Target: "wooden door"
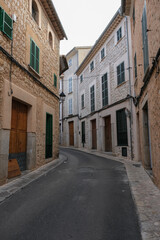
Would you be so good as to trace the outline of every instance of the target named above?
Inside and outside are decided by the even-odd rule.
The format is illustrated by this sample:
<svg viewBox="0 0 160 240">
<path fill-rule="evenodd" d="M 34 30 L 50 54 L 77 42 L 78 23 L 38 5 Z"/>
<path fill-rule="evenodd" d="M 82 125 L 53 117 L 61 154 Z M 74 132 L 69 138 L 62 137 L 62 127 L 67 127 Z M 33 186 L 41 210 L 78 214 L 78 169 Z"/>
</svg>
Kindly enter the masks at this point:
<svg viewBox="0 0 160 240">
<path fill-rule="evenodd" d="M 69 122 L 69 142 L 70 146 L 74 146 L 74 122 L 72 121 L 73 122 Z"/>
<path fill-rule="evenodd" d="M 92 121 L 92 149 L 97 149 L 97 139 L 96 126 L 96 119 Z"/>
<path fill-rule="evenodd" d="M 17 101 L 13 100 L 12 103 L 12 108 L 11 127 L 10 136 L 9 155 L 9 159 L 17 159 L 21 171 L 22 171 L 26 169 L 26 152 L 27 132 L 27 106 Z"/>
<path fill-rule="evenodd" d="M 111 152 L 112 150 L 112 146 L 111 131 L 111 117 L 109 116 L 105 118 L 105 151 L 107 152 Z"/>
</svg>

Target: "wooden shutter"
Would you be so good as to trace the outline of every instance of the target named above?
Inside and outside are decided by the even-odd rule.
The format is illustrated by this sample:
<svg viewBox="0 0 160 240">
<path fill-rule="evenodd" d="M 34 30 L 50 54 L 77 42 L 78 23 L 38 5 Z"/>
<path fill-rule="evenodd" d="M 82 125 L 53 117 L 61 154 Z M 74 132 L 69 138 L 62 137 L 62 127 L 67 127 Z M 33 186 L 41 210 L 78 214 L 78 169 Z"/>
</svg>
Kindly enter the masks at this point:
<svg viewBox="0 0 160 240">
<path fill-rule="evenodd" d="M 94 84 L 90 89 L 91 105 L 91 112 L 95 111 L 95 102 L 94 89 Z"/>
<path fill-rule="evenodd" d="M 1 8 L 0 11 L 0 30 L 3 31 L 4 34 L 7 35 L 8 38 L 12 39 L 13 27 L 13 21 L 11 17 Z"/>
<path fill-rule="evenodd" d="M 32 39 L 30 41 L 30 65 L 38 74 L 39 72 L 39 59 L 40 51 L 38 47 Z"/>
<path fill-rule="evenodd" d="M 118 110 L 116 113 L 117 123 L 117 140 L 118 146 L 127 146 L 128 144 L 127 129 L 127 121 L 125 111 L 125 109 L 120 109 L 122 110 Z"/>
<path fill-rule="evenodd" d="M 143 48 L 143 52 L 144 68 L 144 73 L 145 73 L 149 64 L 148 48 L 148 44 L 147 29 L 147 21 L 146 10 L 146 6 L 145 6 L 143 11 L 142 20 L 142 32 Z"/>
<path fill-rule="evenodd" d="M 54 86 L 57 87 L 57 77 L 55 73 L 54 76 Z"/>
<path fill-rule="evenodd" d="M 39 49 L 36 45 L 36 49 L 35 62 L 35 69 L 38 74 L 39 72 Z"/>
<path fill-rule="evenodd" d="M 30 66 L 34 69 L 35 55 L 35 44 L 33 40 L 31 38 L 30 41 Z"/>
<path fill-rule="evenodd" d="M 107 73 L 103 75 L 102 78 L 102 102 L 103 106 L 109 105 L 108 104 L 108 84 Z"/>
</svg>

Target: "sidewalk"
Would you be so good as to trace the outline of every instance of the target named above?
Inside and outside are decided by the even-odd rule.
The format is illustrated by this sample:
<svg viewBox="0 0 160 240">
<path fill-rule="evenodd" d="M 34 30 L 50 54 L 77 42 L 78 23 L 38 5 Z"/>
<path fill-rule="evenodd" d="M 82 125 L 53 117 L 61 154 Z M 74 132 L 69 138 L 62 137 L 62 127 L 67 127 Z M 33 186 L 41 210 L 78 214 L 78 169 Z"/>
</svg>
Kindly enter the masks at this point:
<svg viewBox="0 0 160 240">
<path fill-rule="evenodd" d="M 111 155 L 107 155 L 106 153 L 100 152 L 93 150 L 89 150 L 81 148 L 73 148 L 84 152 L 92 154 L 109 159 L 119 161 L 123 163 L 125 165 L 133 198 L 136 205 L 138 215 L 141 229 L 142 239 L 145 240 L 160 240 L 160 191 L 154 184 L 149 176 L 146 172 L 141 164 L 142 163 L 127 160 L 122 158 L 115 157 Z"/>
<path fill-rule="evenodd" d="M 44 165 L 33 171 L 25 171 L 24 175 L 22 175 L 9 182 L 2 186 L 0 186 L 0 204 L 6 199 L 18 191 L 22 189 L 26 186 L 40 177 L 44 175 L 61 164 L 66 160 L 66 157 L 60 154 L 59 157 L 59 159 L 55 159 L 55 160 Z"/>
</svg>

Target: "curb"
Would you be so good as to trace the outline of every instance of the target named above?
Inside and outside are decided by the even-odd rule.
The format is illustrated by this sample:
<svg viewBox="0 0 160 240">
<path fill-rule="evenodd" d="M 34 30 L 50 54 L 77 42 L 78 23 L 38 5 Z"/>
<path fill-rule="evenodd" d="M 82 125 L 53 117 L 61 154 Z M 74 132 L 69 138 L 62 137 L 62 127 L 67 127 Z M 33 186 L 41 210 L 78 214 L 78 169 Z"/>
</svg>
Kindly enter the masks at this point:
<svg viewBox="0 0 160 240">
<path fill-rule="evenodd" d="M 52 170 L 60 165 L 65 161 L 67 157 L 63 156 L 65 155 L 60 154 L 58 159 L 56 159 L 51 162 L 47 163 L 44 165 L 33 171 L 31 171 L 25 175 L 23 176 L 18 177 L 12 181 L 8 183 L 7 183 L 0 187 L 0 204 L 2 204 L 5 200 L 13 195 L 18 191 L 22 189 L 28 185 L 41 177 L 45 175 Z"/>
</svg>

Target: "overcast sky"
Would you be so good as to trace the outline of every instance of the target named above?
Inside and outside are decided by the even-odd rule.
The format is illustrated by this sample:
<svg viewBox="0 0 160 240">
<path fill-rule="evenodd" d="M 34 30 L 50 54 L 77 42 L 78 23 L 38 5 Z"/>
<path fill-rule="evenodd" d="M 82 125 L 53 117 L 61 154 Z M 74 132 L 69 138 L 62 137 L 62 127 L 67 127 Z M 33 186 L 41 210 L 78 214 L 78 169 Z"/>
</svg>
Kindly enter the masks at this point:
<svg viewBox="0 0 160 240">
<path fill-rule="evenodd" d="M 61 40 L 61 46 L 60 50 L 61 54 L 67 54 L 73 47 L 78 46 L 92 46 L 99 37 L 113 16 L 121 5 L 121 0 L 65 0 L 52 0 L 57 12 L 66 33 L 68 40 Z"/>
</svg>

